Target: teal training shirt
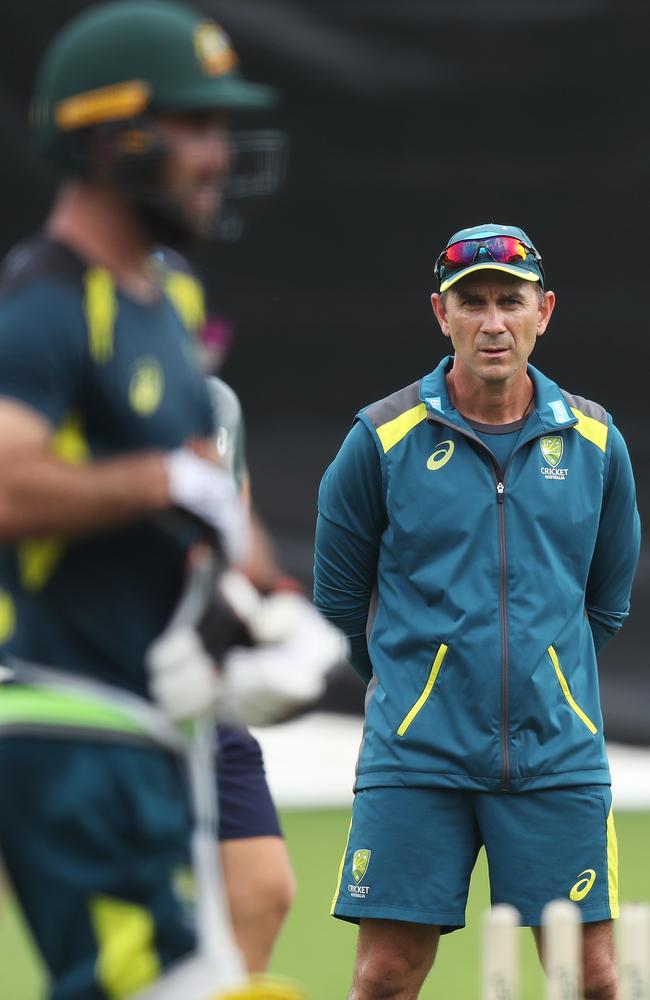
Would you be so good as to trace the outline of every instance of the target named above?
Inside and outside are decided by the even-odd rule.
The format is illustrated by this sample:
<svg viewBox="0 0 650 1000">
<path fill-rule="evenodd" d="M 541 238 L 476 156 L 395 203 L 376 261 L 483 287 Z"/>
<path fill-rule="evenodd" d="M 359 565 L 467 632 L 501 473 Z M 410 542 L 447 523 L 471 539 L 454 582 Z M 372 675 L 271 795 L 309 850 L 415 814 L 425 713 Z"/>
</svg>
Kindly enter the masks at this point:
<svg viewBox="0 0 650 1000">
<path fill-rule="evenodd" d="M 153 305 L 144 305 L 123 294 L 105 269 L 86 266 L 72 251 L 44 236 L 16 248 L 5 263 L 0 292 L 0 393 L 32 407 L 54 427 L 54 450 L 65 460 L 78 462 L 145 450 L 178 448 L 189 438 L 211 436 L 214 424 L 205 380 L 196 366 L 193 341 L 176 303 L 164 291 Z M 0 547 L 0 596 L 4 609 L 1 640 L 10 656 L 85 675 L 147 695 L 142 654 L 166 624 L 178 598 L 184 577 L 186 552 L 197 531 L 162 517 L 142 520 L 77 539 L 41 538 Z"/>
<path fill-rule="evenodd" d="M 620 628 L 627 617 L 640 537 L 633 476 L 625 442 L 602 406 L 566 392 L 529 365 L 536 405 L 520 432 L 503 478 L 494 455 L 450 403 L 444 378 L 452 360 L 446 357 L 433 373 L 362 411 L 320 484 L 314 572 L 315 605 L 352 638 L 354 667 L 369 682 L 363 743 L 358 764 L 356 788 L 399 784 L 515 791 L 572 784 L 609 782 L 600 709 L 595 648 Z"/>
<path fill-rule="evenodd" d="M 479 423 L 465 418 L 469 426 L 480 440 L 490 449 L 495 457 L 502 472 L 505 471 L 522 429 L 526 422 L 525 418 L 503 425 L 492 425 Z"/>
</svg>

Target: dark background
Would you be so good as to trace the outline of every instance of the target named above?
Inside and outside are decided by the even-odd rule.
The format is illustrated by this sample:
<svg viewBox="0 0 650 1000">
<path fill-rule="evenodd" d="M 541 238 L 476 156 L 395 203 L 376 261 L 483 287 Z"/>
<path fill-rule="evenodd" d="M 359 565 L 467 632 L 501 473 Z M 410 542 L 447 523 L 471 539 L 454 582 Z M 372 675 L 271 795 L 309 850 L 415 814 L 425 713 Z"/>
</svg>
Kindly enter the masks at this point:
<svg viewBox="0 0 650 1000">
<path fill-rule="evenodd" d="M 212 306 L 231 321 L 237 334 L 222 374 L 238 391 L 245 407 L 255 499 L 274 534 L 286 567 L 309 584 L 317 486 L 357 409 L 431 370 L 448 346 L 434 326 L 429 303 L 433 259 L 454 229 L 489 221 L 523 226 L 540 249 L 558 304 L 549 329 L 532 360 L 566 389 L 606 404 L 628 442 L 637 478 L 642 522 L 647 523 L 650 470 L 648 396 L 648 187 L 650 155 L 646 90 L 650 12 L 647 3 L 601 0 L 204 0 L 202 4 L 231 34 L 248 77 L 275 83 L 285 95 L 279 122 L 290 134 L 291 152 L 287 182 L 238 243 L 201 252 L 195 260 L 206 281 Z M 3 20 L 0 102 L 1 251 L 38 226 L 52 194 L 52 180 L 31 154 L 25 121 L 34 70 L 48 38 L 71 15 L 90 5 L 68 0 L 1 5 Z M 609 738 L 650 744 L 650 680 L 647 663 L 650 556 L 646 548 L 639 564 L 630 622 L 602 656 L 603 697 Z M 359 689 L 350 681 L 349 705 L 359 707 Z"/>
</svg>

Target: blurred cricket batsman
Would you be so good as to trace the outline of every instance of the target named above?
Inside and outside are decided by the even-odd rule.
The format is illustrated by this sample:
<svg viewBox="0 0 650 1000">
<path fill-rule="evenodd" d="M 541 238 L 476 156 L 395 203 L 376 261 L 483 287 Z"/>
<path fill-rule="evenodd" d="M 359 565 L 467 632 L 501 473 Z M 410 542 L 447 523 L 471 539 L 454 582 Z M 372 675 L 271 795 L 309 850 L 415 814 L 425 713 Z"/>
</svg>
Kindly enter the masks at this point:
<svg viewBox="0 0 650 1000">
<path fill-rule="evenodd" d="M 264 596 L 250 583 L 264 577 L 269 560 L 231 473 L 218 462 L 213 408 L 205 379 L 196 365 L 183 279 L 152 251 L 162 243 L 181 247 L 188 236 L 212 236 L 218 225 L 224 189 L 233 173 L 232 116 L 272 105 L 274 91 L 244 79 L 229 41 L 218 26 L 190 8 L 160 0 L 132 0 L 93 6 L 64 27 L 44 55 L 31 117 L 39 147 L 61 170 L 64 180 L 42 231 L 12 251 L 4 265 L 0 291 L 0 632 L 13 680 L 0 689 L 0 852 L 48 971 L 50 1000 L 117 998 L 208 1000 L 229 996 L 284 997 L 281 988 L 244 986 L 243 966 L 230 942 L 212 949 L 204 925 L 229 933 L 203 879 L 195 906 L 192 867 L 197 817 L 204 823 L 211 799 L 184 733 L 217 718 L 270 723 L 317 698 L 342 651 L 340 635 L 298 593 Z"/>
</svg>

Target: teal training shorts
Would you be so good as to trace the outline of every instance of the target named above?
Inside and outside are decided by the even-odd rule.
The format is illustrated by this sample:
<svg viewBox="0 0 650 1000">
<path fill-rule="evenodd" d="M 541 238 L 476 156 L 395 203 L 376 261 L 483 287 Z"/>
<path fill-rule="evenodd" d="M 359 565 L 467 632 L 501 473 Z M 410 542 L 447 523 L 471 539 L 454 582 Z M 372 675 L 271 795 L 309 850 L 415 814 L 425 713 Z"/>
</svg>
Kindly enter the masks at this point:
<svg viewBox="0 0 650 1000">
<path fill-rule="evenodd" d="M 392 919 L 440 926 L 444 932 L 463 927 L 471 873 L 482 845 L 486 848 L 492 904 L 508 903 L 518 908 L 523 926 L 540 926 L 543 905 L 557 898 L 574 899 L 585 923 L 618 917 L 617 876 L 617 850 L 609 786 L 594 785 L 509 794 L 428 788 L 381 787 L 361 790 L 355 796 L 351 826 L 341 865 L 332 910 L 334 916 L 356 923 L 362 918 Z"/>
<path fill-rule="evenodd" d="M 190 857 L 192 822 L 184 772 L 178 759 L 155 749 L 60 738 L 9 736 L 0 739 L 0 853 L 25 917 L 50 974 L 49 1000 L 103 1000 L 129 997 L 144 989 L 169 967 L 196 949 L 195 890 Z M 16 996 L 9 982 L 1 997 Z"/>
</svg>

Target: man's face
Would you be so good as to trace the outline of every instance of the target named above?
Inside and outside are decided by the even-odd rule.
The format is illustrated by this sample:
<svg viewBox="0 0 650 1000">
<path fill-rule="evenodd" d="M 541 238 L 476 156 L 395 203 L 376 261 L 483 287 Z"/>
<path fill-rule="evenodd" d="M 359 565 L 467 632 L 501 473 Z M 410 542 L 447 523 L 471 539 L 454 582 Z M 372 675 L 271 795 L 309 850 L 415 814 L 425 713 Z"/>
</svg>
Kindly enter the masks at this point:
<svg viewBox="0 0 650 1000">
<path fill-rule="evenodd" d="M 189 228 L 197 234 L 210 235 L 221 210 L 223 183 L 231 167 L 231 149 L 228 129 L 222 117 L 213 112 L 199 112 L 160 116 L 157 120 L 158 129 L 169 146 L 169 154 L 162 182 L 163 191 L 178 207 Z"/>
<path fill-rule="evenodd" d="M 456 356 L 455 365 L 460 366 L 468 374 L 482 381 L 495 383 L 511 381 L 525 366 L 538 338 L 545 330 L 554 306 L 555 298 L 553 292 L 546 292 L 541 302 L 537 283 L 521 280 L 496 271 L 482 270 L 458 281 L 447 293 L 443 302 L 439 294 L 432 295 L 432 306 L 444 335 L 450 337 Z"/>
</svg>

